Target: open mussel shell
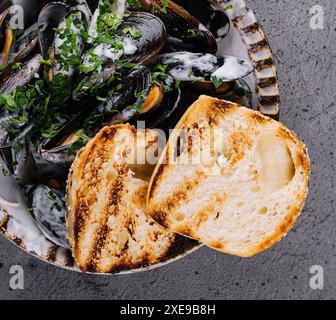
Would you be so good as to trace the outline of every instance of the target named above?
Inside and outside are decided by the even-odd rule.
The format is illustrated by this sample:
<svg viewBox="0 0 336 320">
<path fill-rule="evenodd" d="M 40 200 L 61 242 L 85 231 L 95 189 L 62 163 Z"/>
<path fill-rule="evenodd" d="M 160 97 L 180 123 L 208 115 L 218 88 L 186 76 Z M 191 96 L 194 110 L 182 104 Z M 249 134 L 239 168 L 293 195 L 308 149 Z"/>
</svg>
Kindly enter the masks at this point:
<svg viewBox="0 0 336 320">
<path fill-rule="evenodd" d="M 72 152 L 70 149 L 74 144 L 79 142 L 80 138 L 79 132 L 81 131 L 81 116 L 76 116 L 68 121 L 64 126 L 60 128 L 57 134 L 52 138 L 45 141 L 41 143 L 38 149 L 38 152 L 43 159 L 47 162 L 55 166 L 59 166 L 65 168 L 63 169 L 69 168 L 71 164 L 74 160 L 77 152 Z"/>
<path fill-rule="evenodd" d="M 74 11 L 80 11 L 84 13 L 87 21 L 91 21 L 92 17 L 92 14 L 98 6 L 99 0 L 91 1 L 81 0 L 77 0 L 73 6 Z"/>
<path fill-rule="evenodd" d="M 223 9 L 221 4 L 216 0 L 175 0 L 175 2 L 181 6 L 189 12 L 193 16 L 205 25 L 210 31 L 216 39 L 220 39 L 225 37 L 229 33 L 230 29 L 230 20 Z"/>
<path fill-rule="evenodd" d="M 39 74 L 41 66 L 42 57 L 38 54 L 26 62 L 17 70 L 13 70 L 9 73 L 2 77 L 0 81 L 0 94 L 12 94 L 16 88 L 23 86 L 29 83 Z"/>
<path fill-rule="evenodd" d="M 119 59 L 127 63 L 147 64 L 153 60 L 164 46 L 166 39 L 166 30 L 164 25 L 160 19 L 149 13 L 145 12 L 133 12 L 127 16 L 126 16 L 116 31 L 116 35 L 121 38 L 127 39 L 126 44 L 124 42 L 124 49 L 119 56 L 117 53 L 115 59 L 112 59 L 101 54 L 101 51 L 115 51 L 115 49 L 101 46 L 94 49 L 97 55 L 104 62 L 99 72 L 90 72 L 87 74 L 83 74 L 79 80 L 79 84 L 73 93 L 73 99 L 79 101 L 83 96 L 96 95 L 99 90 L 104 90 L 109 79 L 114 75 L 116 71 L 121 69 L 122 65 L 115 64 L 115 61 Z M 137 39 L 132 39 L 127 35 L 125 35 L 125 30 L 130 27 L 134 27 L 142 35 Z M 83 62 L 88 61 L 88 55 L 84 55 Z"/>
<path fill-rule="evenodd" d="M 123 76 L 123 82 L 121 87 L 119 90 L 114 88 L 109 93 L 104 103 L 98 107 L 94 114 L 103 114 L 104 124 L 111 124 L 117 122 L 125 123 L 139 113 L 138 109 L 143 105 L 151 87 L 152 81 L 151 71 L 145 66 L 133 70 Z"/>
<path fill-rule="evenodd" d="M 15 147 L 4 148 L 0 150 L 2 158 L 7 167 L 8 172 L 20 183 L 23 184 L 29 181 L 30 174 L 29 165 L 29 150 L 28 143 L 26 139 L 21 139 L 23 140 L 16 143 Z"/>
<path fill-rule="evenodd" d="M 46 238 L 55 244 L 65 248 L 70 248 L 66 238 L 66 214 L 65 191 L 54 189 L 44 185 L 39 185 L 37 186 L 26 187 L 27 203 L 29 210 L 39 228 Z"/>
<path fill-rule="evenodd" d="M 142 110 L 141 109 L 140 115 L 136 116 L 134 120 L 139 121 L 144 121 L 147 128 L 156 128 L 160 124 L 164 123 L 168 119 L 169 119 L 174 112 L 178 108 L 181 97 L 181 92 L 180 88 L 175 85 L 175 81 L 173 77 L 167 75 L 166 79 L 162 80 L 157 80 L 153 82 L 151 89 L 147 97 Z"/>
<path fill-rule="evenodd" d="M 18 62 L 23 62 L 27 59 L 31 57 L 35 50 L 38 41 L 37 22 L 30 27 L 24 31 L 24 32 L 14 43 L 11 50 L 10 55 L 10 61 L 14 64 Z"/>
<path fill-rule="evenodd" d="M 40 55 L 36 55 L 31 59 L 24 64 L 19 70 L 13 70 L 0 79 L 0 94 L 5 94 L 10 95 L 19 87 L 21 87 L 29 83 L 37 76 L 40 69 L 40 62 L 42 58 Z M 10 146 L 16 141 L 23 137 L 32 129 L 34 124 L 32 123 L 29 124 L 23 123 L 12 124 L 12 121 L 17 117 L 17 113 L 6 108 L 1 108 L 0 113 L 0 148 L 5 148 Z"/>
<path fill-rule="evenodd" d="M 39 15 L 37 25 L 38 23 L 38 35 L 40 48 L 42 55 L 45 60 L 49 60 L 51 50 L 52 50 L 55 38 L 55 28 L 57 28 L 66 14 L 67 14 L 70 8 L 69 6 L 63 3 L 59 2 L 51 2 L 44 7 L 41 11 Z"/>
<path fill-rule="evenodd" d="M 0 149 L 7 148 L 11 146 L 30 132 L 33 128 L 33 124 L 20 124 L 12 125 L 11 122 L 15 119 L 17 115 L 16 113 L 12 113 L 6 109 L 2 109 L 0 112 Z"/>
<path fill-rule="evenodd" d="M 134 40 L 134 45 L 137 49 L 135 53 L 125 58 L 129 61 L 133 63 L 138 63 L 145 64 L 151 61 L 161 50 L 164 46 L 166 41 L 166 29 L 162 21 L 155 16 L 149 13 L 145 12 L 132 12 L 129 16 L 125 17 L 123 21 L 117 31 L 117 34 L 124 35 L 124 30 L 128 27 L 135 27 L 139 31 L 141 35 L 139 39 Z"/>
<path fill-rule="evenodd" d="M 49 0 L 5 0 L 1 2 L 0 7 L 0 13 L 11 7 L 13 8 L 10 13 L 13 15 L 20 13 L 24 13 L 23 17 L 24 19 L 24 28 L 28 28 L 29 27 L 36 22 L 38 16 L 40 11 L 44 5 L 51 1 Z M 20 7 L 22 8 L 19 13 L 17 9 Z M 18 29 L 18 33 L 19 32 L 23 30 Z M 19 6 L 17 7 L 12 7 L 14 6 Z"/>
<path fill-rule="evenodd" d="M 199 21 L 195 17 L 190 14 L 183 8 L 172 1 L 168 0 L 164 3 L 160 0 L 139 0 L 144 10 L 151 12 L 160 18 L 164 23 L 167 29 L 168 36 L 168 40 L 174 47 L 187 49 L 189 51 L 200 52 L 217 53 L 217 44 L 215 39 L 211 32 Z"/>
<path fill-rule="evenodd" d="M 231 89 L 226 94 L 217 96 L 220 98 L 237 103 L 243 106 L 252 108 L 252 91 L 247 82 L 242 79 L 238 79 L 238 80 L 234 82 L 234 84 Z"/>
<path fill-rule="evenodd" d="M 168 66 L 167 69 L 170 75 L 172 75 L 176 80 L 188 82 L 208 82 L 210 85 L 212 81 L 216 80 L 221 83 L 228 82 L 242 78 L 246 76 L 252 72 L 254 68 L 251 63 L 231 56 L 217 56 L 209 54 L 205 54 L 185 52 L 175 52 L 161 55 L 159 59 L 161 63 Z"/>
<path fill-rule="evenodd" d="M 58 163 L 52 162 L 43 158 L 39 152 L 39 148 L 42 142 L 34 139 L 30 138 L 28 142 L 30 157 L 32 165 L 32 170 L 31 168 L 33 178 L 31 184 L 41 184 L 45 185 L 59 189 L 64 189 L 66 184 L 66 180 L 68 175 L 69 170 L 69 166 Z"/>
<path fill-rule="evenodd" d="M 71 51 L 71 55 L 75 56 L 81 59 L 84 53 L 85 46 L 81 28 L 85 29 L 87 26 L 87 22 L 86 17 L 84 13 L 78 10 L 72 11 L 65 15 L 58 26 L 59 30 L 66 30 L 68 24 L 70 21 L 70 27 L 74 43 Z M 55 38 L 53 45 L 53 50 L 55 60 L 53 64 L 53 76 L 60 74 L 69 78 L 69 82 L 71 85 L 71 79 L 77 71 L 70 67 L 66 68 L 62 67 L 56 58 L 57 56 L 62 57 L 64 53 L 64 49 L 61 47 L 64 43 L 64 35 L 56 33 Z M 78 27 L 79 24 L 82 27 Z"/>
</svg>

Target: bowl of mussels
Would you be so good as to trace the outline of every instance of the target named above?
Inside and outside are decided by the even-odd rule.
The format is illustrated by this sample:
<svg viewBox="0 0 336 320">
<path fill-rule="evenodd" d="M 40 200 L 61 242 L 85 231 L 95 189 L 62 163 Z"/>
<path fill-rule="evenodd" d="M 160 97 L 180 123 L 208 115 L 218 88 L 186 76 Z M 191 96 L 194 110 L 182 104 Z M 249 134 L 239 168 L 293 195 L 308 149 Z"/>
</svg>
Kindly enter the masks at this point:
<svg viewBox="0 0 336 320">
<path fill-rule="evenodd" d="M 278 112 L 277 82 L 270 48 L 252 12 L 246 8 L 244 1 L 195 0 L 72 0 L 68 1 L 14 0 L 3 0 L 0 4 L 0 144 L 2 170 L 0 188 L 0 229 L 5 236 L 31 254 L 59 266 L 79 271 L 72 256 L 67 236 L 66 219 L 66 193 L 69 170 L 78 153 L 103 127 L 118 124 L 136 125 L 137 121 L 143 121 L 149 129 L 159 128 L 167 132 L 176 125 L 190 104 L 203 94 L 225 99 L 253 108 L 257 108 L 276 116 Z M 161 261 L 140 263 L 135 268 L 116 268 L 115 273 L 133 272 L 159 266 L 175 260 L 199 248 L 199 243 L 189 239 L 182 239 Z"/>
</svg>

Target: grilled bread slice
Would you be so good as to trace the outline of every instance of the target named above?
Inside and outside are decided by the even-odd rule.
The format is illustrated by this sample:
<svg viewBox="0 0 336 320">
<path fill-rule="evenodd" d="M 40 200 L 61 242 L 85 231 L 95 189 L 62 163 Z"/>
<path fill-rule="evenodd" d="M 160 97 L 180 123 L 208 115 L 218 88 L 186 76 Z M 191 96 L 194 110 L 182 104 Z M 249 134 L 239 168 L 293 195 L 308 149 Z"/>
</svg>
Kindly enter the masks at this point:
<svg viewBox="0 0 336 320">
<path fill-rule="evenodd" d="M 306 148 L 296 135 L 282 124 L 267 117 L 258 112 L 245 108 L 233 103 L 212 98 L 202 95 L 187 111 L 172 134 L 151 179 L 147 200 L 147 213 L 163 226 L 174 232 L 199 240 L 208 246 L 223 252 L 243 257 L 250 257 L 270 247 L 284 236 L 291 228 L 297 219 L 303 207 L 307 195 L 310 172 L 310 163 Z"/>
<path fill-rule="evenodd" d="M 147 175 L 146 170 L 152 172 L 154 168 L 147 159 L 143 158 L 144 153 L 152 156 L 157 151 L 157 134 L 151 130 L 137 130 L 129 125 L 117 125 L 109 127 L 105 127 L 83 148 L 73 164 L 69 174 L 67 194 L 67 231 L 68 239 L 71 245 L 74 258 L 80 268 L 84 271 L 106 273 L 135 268 L 146 264 L 154 264 L 165 259 L 175 240 L 175 234 L 166 231 L 153 220 L 145 215 L 146 197 L 149 181 L 141 178 Z"/>
</svg>

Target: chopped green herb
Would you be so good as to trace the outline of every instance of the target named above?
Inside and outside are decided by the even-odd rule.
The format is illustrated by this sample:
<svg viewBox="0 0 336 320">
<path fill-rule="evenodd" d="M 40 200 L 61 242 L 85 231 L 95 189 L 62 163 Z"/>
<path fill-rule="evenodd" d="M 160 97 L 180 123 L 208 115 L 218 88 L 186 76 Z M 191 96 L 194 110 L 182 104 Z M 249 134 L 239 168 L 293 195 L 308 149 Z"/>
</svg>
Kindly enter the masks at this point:
<svg viewBox="0 0 336 320">
<path fill-rule="evenodd" d="M 230 10 L 234 8 L 234 6 L 233 5 L 229 5 L 225 7 L 224 6 L 224 10 Z"/>
<path fill-rule="evenodd" d="M 15 63 L 14 65 L 12 65 L 11 69 L 13 70 L 17 70 L 21 68 L 22 64 L 21 62 L 19 62 Z"/>
<path fill-rule="evenodd" d="M 141 38 L 142 34 L 135 26 L 129 26 L 123 29 L 123 31 L 124 34 L 130 34 L 134 39 L 138 39 Z"/>
<path fill-rule="evenodd" d="M 187 32 L 188 36 L 191 37 L 195 38 L 197 36 L 198 30 L 196 29 L 188 29 Z"/>
<path fill-rule="evenodd" d="M 224 82 L 221 78 L 214 76 L 211 78 L 211 80 L 214 85 L 216 89 L 220 87 Z"/>
<path fill-rule="evenodd" d="M 162 6 L 161 8 L 161 12 L 165 13 L 166 15 L 168 12 L 167 8 L 169 8 L 169 4 L 167 0 L 160 0 Z"/>
</svg>

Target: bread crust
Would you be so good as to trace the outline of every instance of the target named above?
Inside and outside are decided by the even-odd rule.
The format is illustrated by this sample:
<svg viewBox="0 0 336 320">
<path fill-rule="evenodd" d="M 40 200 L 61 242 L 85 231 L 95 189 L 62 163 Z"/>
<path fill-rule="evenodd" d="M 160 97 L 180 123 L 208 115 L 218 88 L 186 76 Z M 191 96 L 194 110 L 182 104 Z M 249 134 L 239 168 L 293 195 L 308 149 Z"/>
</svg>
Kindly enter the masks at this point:
<svg viewBox="0 0 336 320">
<path fill-rule="evenodd" d="M 137 131 L 132 125 L 120 125 L 103 128 L 78 154 L 69 174 L 67 186 L 67 233 L 75 261 L 83 271 L 107 273 L 137 268 L 145 265 L 158 263 L 166 259 L 176 240 L 175 234 L 165 230 L 145 214 L 145 206 L 148 182 L 135 177 L 130 167 L 131 156 L 135 151 L 135 146 L 139 141 L 146 149 L 156 145 L 157 139 L 156 133 L 151 130 Z"/>
<path fill-rule="evenodd" d="M 226 253 L 243 257 L 251 257 L 271 247 L 289 232 L 302 211 L 307 196 L 310 176 L 310 162 L 306 146 L 298 138 L 296 134 L 280 123 L 255 111 L 245 108 L 233 103 L 205 96 L 201 96 L 188 110 L 176 126 L 177 132 L 172 134 L 166 147 L 153 173 L 147 196 L 147 213 L 160 224 L 172 231 L 199 241 L 216 250 Z M 290 189 L 292 194 L 288 194 L 286 206 L 281 215 L 274 218 L 274 227 L 263 235 L 259 235 L 264 230 L 254 230 L 259 236 L 256 243 L 246 238 L 251 244 L 244 244 L 243 239 L 235 246 L 237 239 L 223 236 L 226 232 L 219 231 L 217 236 L 213 235 L 213 230 L 221 230 L 216 225 L 214 215 L 223 214 L 226 203 L 231 200 L 232 194 L 226 195 L 223 189 L 223 199 L 209 198 L 204 204 L 204 208 L 194 208 L 192 203 L 196 201 L 195 195 L 202 197 L 201 193 L 196 192 L 201 187 L 213 180 L 201 170 L 202 166 L 196 166 L 196 169 L 182 165 L 170 163 L 172 150 L 177 148 L 178 132 L 197 128 L 200 137 L 204 128 L 225 128 L 226 125 L 237 125 L 238 130 L 232 130 L 233 141 L 229 143 L 232 149 L 227 166 L 221 172 L 222 176 L 231 177 L 233 173 L 250 154 L 254 153 L 256 142 L 264 135 L 270 133 L 276 139 L 287 146 L 294 168 L 293 178 L 279 190 L 273 191 L 277 196 L 283 192 L 284 196 Z M 168 182 L 177 171 L 181 173 L 191 171 L 192 179 L 188 176 L 182 183 L 163 194 L 162 188 L 170 189 Z M 191 147 L 191 150 L 181 152 L 180 158 L 184 157 L 190 157 L 193 151 Z M 188 216 L 183 222 L 183 217 L 178 218 L 179 214 Z M 273 169 L 275 175 L 282 168 Z M 213 185 L 216 189 L 222 180 L 218 179 L 218 184 Z M 227 223 L 224 228 L 229 228 Z M 280 200 L 280 208 L 282 204 Z"/>
</svg>

